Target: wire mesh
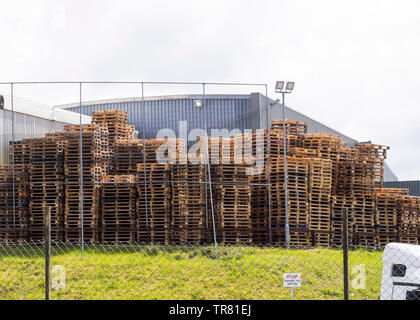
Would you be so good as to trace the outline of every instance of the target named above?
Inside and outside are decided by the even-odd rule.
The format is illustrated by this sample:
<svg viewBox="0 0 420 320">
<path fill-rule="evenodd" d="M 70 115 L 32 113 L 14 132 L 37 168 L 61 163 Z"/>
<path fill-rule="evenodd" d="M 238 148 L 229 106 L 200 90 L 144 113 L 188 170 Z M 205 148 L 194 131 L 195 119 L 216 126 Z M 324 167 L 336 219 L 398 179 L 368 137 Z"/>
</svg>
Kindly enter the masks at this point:
<svg viewBox="0 0 420 320">
<path fill-rule="evenodd" d="M 79 87 L 80 124 L 67 129 L 66 143 L 59 142 L 62 133 L 50 134 L 51 144 L 35 139 L 28 159 L 18 159 L 30 164 L 30 170 L 15 163 L 17 150 L 25 147 L 15 141 L 15 120 L 12 118 L 11 178 L 0 184 L 6 192 L 1 193 L 5 215 L 1 215 L 0 235 L 3 240 L 0 244 L 0 295 L 2 299 L 43 299 L 45 292 L 45 235 L 43 211 L 47 205 L 52 208 L 51 299 L 291 299 L 291 291 L 282 284 L 285 273 L 301 273 L 302 285 L 294 290 L 294 299 L 340 299 L 344 297 L 342 208 L 350 208 L 350 242 L 349 259 L 351 299 L 386 299 L 415 298 L 419 289 L 417 253 L 408 249 L 395 250 L 386 256 L 383 250 L 384 244 L 401 239 L 395 215 L 387 215 L 389 208 L 395 211 L 394 203 L 386 202 L 384 214 L 374 211 L 374 198 L 365 192 L 359 199 L 332 196 L 332 160 L 303 160 L 319 140 L 318 136 L 309 137 L 306 151 L 298 147 L 304 147 L 302 134 L 288 136 L 266 131 L 261 138 L 251 132 L 252 141 L 265 141 L 262 179 L 245 177 L 245 166 L 224 164 L 213 166 L 210 161 L 186 167 L 181 164 L 170 166 L 150 162 L 146 155 L 148 125 L 145 121 L 140 129 L 143 142 L 136 138 L 135 147 L 143 151 L 143 157 L 126 168 L 125 155 L 121 150 L 123 168 L 118 168 L 116 159 L 103 147 L 109 143 L 108 137 L 102 139 L 102 129 L 82 130 L 82 87 L 89 83 L 76 82 Z M 413 204 L 404 202 L 407 219 L 413 216 L 402 234 L 407 242 L 418 243 L 418 216 L 410 211 Z M 285 241 L 286 232 L 284 219 L 288 206 L 292 207 L 290 231 L 290 249 Z M 337 158 L 337 152 L 319 145 L 325 157 Z M 208 129 L 207 112 L 200 112 L 205 135 Z M 200 84 L 202 102 L 207 106 L 206 84 Z M 108 175 L 102 171 L 104 163 L 116 174 Z M 144 103 L 144 82 L 133 83 L 138 85 Z M 354 169 L 354 162 L 343 166 L 347 173 Z M 294 143 L 293 157 L 283 157 Z M 266 125 L 269 129 L 268 102 L 266 98 Z M 259 198 L 259 204 L 251 203 L 251 195 Z M 99 146 L 100 154 L 90 148 L 91 144 Z M 212 158 L 206 146 L 205 160 Z M 11 83 L 13 112 L 13 91 L 16 84 Z M 21 218 L 29 211 L 30 220 Z M 408 274 L 401 277 L 400 269 L 404 269 Z M 293 191 L 282 190 L 290 184 Z M 355 221 L 364 228 L 356 230 Z M 378 177 L 374 171 L 372 181 Z M 29 194 L 32 199 L 28 207 Z"/>
<path fill-rule="evenodd" d="M 285 273 L 300 273 L 302 280 L 301 286 L 294 289 L 294 298 L 298 300 L 343 300 L 343 263 L 341 248 L 295 247 L 288 249 L 277 246 L 253 246 L 247 245 L 219 246 L 217 258 L 213 245 L 170 245 L 138 243 L 126 244 L 85 244 L 83 256 L 80 244 L 71 244 L 53 241 L 51 251 L 51 299 L 124 299 L 191 299 L 195 300 L 206 299 L 289 300 L 291 296 L 290 289 L 283 286 L 283 277 Z M 390 256 L 394 263 L 382 262 L 383 251 L 359 247 L 352 247 L 349 252 L 350 282 L 350 300 L 373 300 L 384 299 L 414 299 L 418 293 L 418 261 L 416 257 L 395 251 Z M 43 242 L 14 243 L 2 243 L 0 247 L 0 255 L 2 263 L 0 269 L 0 295 L 2 299 L 22 300 L 31 299 L 44 299 L 45 287 L 45 277 L 44 272 L 45 250 Z"/>
</svg>

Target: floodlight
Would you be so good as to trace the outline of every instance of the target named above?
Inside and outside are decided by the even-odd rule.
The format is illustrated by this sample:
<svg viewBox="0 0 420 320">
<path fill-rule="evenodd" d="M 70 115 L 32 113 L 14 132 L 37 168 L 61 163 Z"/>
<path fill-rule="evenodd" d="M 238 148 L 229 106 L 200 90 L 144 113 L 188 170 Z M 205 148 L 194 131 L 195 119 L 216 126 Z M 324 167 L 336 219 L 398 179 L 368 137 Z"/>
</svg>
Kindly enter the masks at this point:
<svg viewBox="0 0 420 320">
<path fill-rule="evenodd" d="M 284 87 L 284 81 L 278 81 L 276 82 L 275 91 L 278 92 L 282 92 L 282 91 Z"/>
<path fill-rule="evenodd" d="M 276 105 L 280 103 L 280 101 L 281 100 L 277 99 L 275 101 L 271 103 L 272 106 Z"/>
<path fill-rule="evenodd" d="M 291 92 L 294 88 L 294 84 L 296 83 L 293 82 L 287 82 L 286 88 L 286 92 L 287 91 Z"/>
<path fill-rule="evenodd" d="M 202 108 L 203 106 L 203 104 L 201 100 L 195 100 L 194 103 L 197 108 Z"/>
</svg>

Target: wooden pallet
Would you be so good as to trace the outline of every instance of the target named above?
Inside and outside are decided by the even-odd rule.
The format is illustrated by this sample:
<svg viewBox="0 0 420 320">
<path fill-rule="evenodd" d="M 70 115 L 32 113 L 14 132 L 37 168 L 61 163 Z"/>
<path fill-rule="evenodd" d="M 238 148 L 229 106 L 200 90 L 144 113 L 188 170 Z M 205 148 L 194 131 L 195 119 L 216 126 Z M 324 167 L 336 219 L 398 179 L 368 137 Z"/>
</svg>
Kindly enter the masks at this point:
<svg viewBox="0 0 420 320">
<path fill-rule="evenodd" d="M 343 196 L 331 196 L 331 232 L 332 230 L 331 239 L 331 246 L 342 246 L 343 242 L 342 243 L 343 238 L 344 228 L 343 219 L 344 209 L 347 208 L 348 212 L 348 227 L 349 241 L 349 245 L 353 245 L 353 238 L 351 234 L 354 228 L 354 206 L 356 202 L 356 199 Z"/>
<path fill-rule="evenodd" d="M 369 143 L 355 143 L 355 149 L 359 150 L 361 156 L 365 157 L 368 162 L 372 165 L 375 183 L 381 187 L 383 182 L 384 176 L 384 162 L 387 156 L 387 151 L 391 148 L 387 146 L 373 144 Z"/>
<path fill-rule="evenodd" d="M 127 111 L 119 110 L 100 110 L 98 111 L 93 111 L 92 114 L 92 123 L 109 123 L 107 122 L 114 123 L 119 123 L 126 124 L 128 120 L 128 113 Z"/>
<path fill-rule="evenodd" d="M 303 136 L 307 133 L 307 129 L 308 123 L 304 121 L 301 121 L 286 119 L 285 122 L 286 133 L 289 135 Z M 271 123 L 271 129 L 274 130 L 283 130 L 283 120 L 272 120 Z"/>
<path fill-rule="evenodd" d="M 100 184 L 111 169 L 111 152 L 109 146 L 109 138 L 107 128 L 97 124 L 92 125 L 82 125 L 82 135 L 80 135 L 80 126 L 72 126 L 67 128 L 65 137 L 66 141 L 64 149 L 64 168 L 66 180 L 64 220 L 65 232 L 65 241 L 70 242 L 82 242 L 81 234 L 82 226 L 85 232 L 83 241 L 93 243 L 100 241 L 100 235 L 99 231 L 100 223 Z M 81 186 L 81 177 L 83 180 L 83 189 Z M 82 166 L 79 164 L 82 159 Z M 83 220 L 82 217 L 82 207 L 83 209 Z M 83 203 L 81 199 L 83 193 Z M 79 144 L 81 139 L 82 145 Z"/>
<path fill-rule="evenodd" d="M 309 223 L 308 187 L 309 175 L 309 169 L 310 159 L 306 158 L 287 157 L 287 162 L 288 178 L 287 182 L 288 192 L 288 202 L 289 224 L 299 228 L 304 228 L 308 229 Z M 286 222 L 285 205 L 285 189 L 284 162 L 282 157 L 273 157 L 270 159 L 271 191 L 271 206 L 272 210 L 271 219 L 271 226 L 283 228 Z M 275 234 L 283 231 L 273 231 L 273 239 L 283 239 L 280 235 Z M 296 240 L 299 245 L 306 241 Z M 306 234 L 299 235 L 306 239 Z M 281 245 L 278 241 L 277 243 Z"/>
<path fill-rule="evenodd" d="M 206 214 L 206 185 L 202 182 L 206 181 L 206 174 L 205 166 L 200 164 L 194 165 L 188 164 L 176 164 L 171 166 L 171 178 L 173 182 L 171 184 L 172 199 L 171 232 L 171 240 L 173 243 L 190 244 L 197 244 L 202 243 L 205 239 L 205 231 L 208 226 Z"/>
<path fill-rule="evenodd" d="M 412 196 L 403 195 L 399 197 L 397 222 L 398 224 L 398 231 L 401 237 L 407 236 L 407 237 L 411 238 L 414 236 L 420 237 L 420 197 L 416 197 Z"/>
<path fill-rule="evenodd" d="M 9 163 L 17 165 L 26 165 L 30 163 L 29 144 L 29 140 L 27 139 L 23 139 L 25 140 L 17 141 L 10 141 L 9 146 Z"/>
<path fill-rule="evenodd" d="M 137 241 L 141 242 L 162 243 L 162 244 L 169 243 L 171 234 L 170 230 L 171 220 L 171 168 L 169 164 L 149 163 L 145 164 L 138 164 L 138 172 L 136 177 L 138 198 L 137 201 Z"/>
<path fill-rule="evenodd" d="M 130 139 L 132 140 L 117 139 L 115 147 L 115 172 L 118 174 L 136 174 L 137 170 L 137 165 L 145 161 L 144 157 L 146 149 L 145 141 L 140 139 Z"/>
<path fill-rule="evenodd" d="M 391 193 L 399 195 L 409 195 L 409 189 L 407 188 L 376 188 L 375 187 L 374 192 L 385 193 Z"/>
<path fill-rule="evenodd" d="M 181 158 L 186 160 L 185 156 L 186 148 L 186 144 L 185 140 L 176 138 L 166 138 L 164 139 L 150 139 L 146 141 L 146 163 L 158 163 L 156 162 L 164 163 L 168 163 L 172 164 L 179 163 Z"/>
<path fill-rule="evenodd" d="M 250 187 L 251 177 L 247 173 L 247 165 L 219 164 L 221 165 L 212 165 L 212 181 L 216 183 L 212 187 L 213 203 L 215 214 L 215 227 L 217 231 L 216 237 L 218 242 L 225 244 L 251 243 L 252 239 L 251 228 L 252 230 L 251 219 L 251 185 Z M 241 182 L 241 184 L 235 184 L 235 182 Z M 209 225 L 213 226 L 212 221 Z"/>
<path fill-rule="evenodd" d="M 101 240 L 105 243 L 134 243 L 136 239 L 136 233 L 135 229 L 136 225 L 136 194 L 135 175 L 112 175 L 110 176 L 105 176 L 100 189 L 101 195 Z"/>
<path fill-rule="evenodd" d="M 29 190 L 27 183 L 27 170 L 25 165 L 15 165 L 13 168 L 12 165 L 0 165 L 0 241 L 11 242 L 23 242 L 28 240 L 28 230 L 29 218 L 28 214 Z"/>
<path fill-rule="evenodd" d="M 374 192 L 375 210 L 375 224 L 376 228 L 379 233 L 388 233 L 393 234 L 398 231 L 398 227 L 397 223 L 399 206 L 399 202 L 398 195 L 393 193 L 388 193 Z"/>
<path fill-rule="evenodd" d="M 28 141 L 28 145 L 30 158 L 29 171 L 29 186 L 31 195 L 29 205 L 29 239 L 33 241 L 40 241 L 44 240 L 45 233 L 44 229 L 44 213 L 47 206 L 51 207 L 51 239 L 57 241 L 63 241 L 63 207 L 64 185 L 64 141 L 61 137 L 49 136 L 50 137 L 31 139 Z"/>
</svg>

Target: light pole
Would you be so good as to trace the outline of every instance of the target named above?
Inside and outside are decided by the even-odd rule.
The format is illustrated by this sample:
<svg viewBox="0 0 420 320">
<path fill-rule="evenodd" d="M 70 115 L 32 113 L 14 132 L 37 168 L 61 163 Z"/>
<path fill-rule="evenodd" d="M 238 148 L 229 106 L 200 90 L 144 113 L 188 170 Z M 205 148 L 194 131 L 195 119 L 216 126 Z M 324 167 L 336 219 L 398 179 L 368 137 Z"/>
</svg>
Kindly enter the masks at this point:
<svg viewBox="0 0 420 320">
<path fill-rule="evenodd" d="M 286 137 L 287 133 L 286 134 L 285 100 L 285 94 L 293 92 L 294 86 L 294 82 L 287 82 L 286 87 L 284 86 L 285 82 L 283 81 L 276 81 L 275 93 L 282 93 L 282 113 L 283 135 L 283 141 L 284 175 L 285 200 L 285 237 L 286 247 L 290 249 L 290 230 L 289 223 L 288 200 L 288 181 L 287 160 L 287 141 Z"/>
</svg>

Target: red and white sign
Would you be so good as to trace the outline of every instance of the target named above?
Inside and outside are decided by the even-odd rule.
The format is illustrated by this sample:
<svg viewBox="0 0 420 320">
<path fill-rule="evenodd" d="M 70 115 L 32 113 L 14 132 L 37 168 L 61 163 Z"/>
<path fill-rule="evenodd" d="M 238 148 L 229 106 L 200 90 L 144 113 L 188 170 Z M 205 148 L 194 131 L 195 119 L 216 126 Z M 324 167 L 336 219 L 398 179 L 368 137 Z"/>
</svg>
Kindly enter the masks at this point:
<svg viewBox="0 0 420 320">
<path fill-rule="evenodd" d="M 299 273 L 285 273 L 283 277 L 283 285 L 284 287 L 289 288 L 300 287 L 301 285 L 301 274 Z"/>
</svg>

